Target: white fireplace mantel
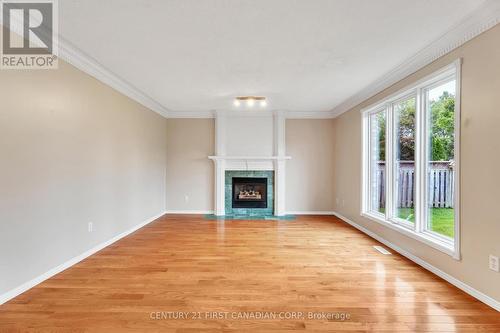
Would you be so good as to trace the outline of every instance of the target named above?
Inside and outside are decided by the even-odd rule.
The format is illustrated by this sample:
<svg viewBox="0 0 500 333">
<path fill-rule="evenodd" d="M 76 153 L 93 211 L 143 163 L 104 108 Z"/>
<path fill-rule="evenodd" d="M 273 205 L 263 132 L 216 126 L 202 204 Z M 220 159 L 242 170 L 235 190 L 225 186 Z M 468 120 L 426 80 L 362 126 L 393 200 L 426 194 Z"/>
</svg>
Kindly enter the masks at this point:
<svg viewBox="0 0 500 333">
<path fill-rule="evenodd" d="M 212 160 L 244 160 L 251 161 L 258 160 L 256 161 L 265 160 L 287 160 L 291 159 L 291 156 L 209 156 L 208 158 Z"/>
<path fill-rule="evenodd" d="M 216 116 L 216 133 L 215 156 L 209 156 L 207 157 L 215 163 L 215 215 L 220 216 L 225 215 L 225 172 L 228 170 L 244 170 L 248 171 L 259 170 L 274 170 L 274 212 L 276 216 L 281 216 L 285 215 L 285 173 L 286 161 L 291 159 L 291 156 L 285 156 L 285 116 L 281 113 L 277 113 L 269 119 L 263 119 L 263 125 L 272 131 L 272 142 L 268 142 L 272 146 L 265 151 L 271 151 L 275 154 L 269 155 L 259 155 L 255 154 L 243 155 L 227 155 L 226 152 L 230 138 L 227 133 L 233 134 L 241 128 L 242 133 L 249 129 L 236 122 L 231 122 L 241 126 L 237 128 L 232 128 L 228 131 L 228 115 L 222 114 Z M 247 148 L 252 146 L 253 142 L 249 141 L 245 142 L 246 135 L 238 135 L 236 139 L 241 142 L 242 146 Z M 272 127 L 265 123 L 267 121 L 272 122 Z M 254 130 L 259 134 L 259 127 Z"/>
<path fill-rule="evenodd" d="M 209 156 L 208 158 L 216 162 L 225 161 L 224 165 L 226 170 L 275 170 L 275 161 L 281 161 L 290 160 L 292 156 Z"/>
</svg>

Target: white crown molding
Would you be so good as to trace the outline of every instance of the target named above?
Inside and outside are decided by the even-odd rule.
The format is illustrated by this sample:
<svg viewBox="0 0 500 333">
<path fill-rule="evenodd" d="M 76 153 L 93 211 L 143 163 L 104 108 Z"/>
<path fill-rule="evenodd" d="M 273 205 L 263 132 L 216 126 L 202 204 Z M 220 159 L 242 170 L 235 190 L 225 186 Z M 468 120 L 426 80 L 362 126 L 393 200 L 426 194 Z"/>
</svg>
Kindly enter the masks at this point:
<svg viewBox="0 0 500 333">
<path fill-rule="evenodd" d="M 500 21 L 500 1 L 496 0 L 487 0 L 485 3 L 439 38 L 386 74 L 343 102 L 332 110 L 333 117 L 337 117 L 343 113 L 348 111 L 387 88 L 416 72 L 432 62 L 456 49 L 475 37 L 497 25 Z"/>
<path fill-rule="evenodd" d="M 336 117 L 337 115 L 332 111 L 299 111 L 301 112 L 295 111 L 285 111 L 285 118 L 288 119 L 331 119 Z"/>
<path fill-rule="evenodd" d="M 191 111 L 178 111 L 170 110 L 142 91 L 101 64 L 95 59 L 73 44 L 60 35 L 58 35 L 57 50 L 56 54 L 61 59 L 87 74 L 91 76 L 144 106 L 156 112 L 166 118 L 200 118 L 204 119 L 211 118 L 215 118 L 217 114 L 223 114 L 229 116 L 272 116 L 278 112 L 283 113 L 286 119 L 326 119 L 335 117 L 334 113 L 330 111 L 300 111 L 252 110 L 221 110 Z M 4 22 L 0 15 L 0 25 Z"/>
<path fill-rule="evenodd" d="M 169 110 L 161 104 L 137 88 L 102 65 L 96 60 L 59 35 L 59 57 L 70 64 L 114 89 L 144 106 L 152 110 L 167 118 Z"/>
<path fill-rule="evenodd" d="M 262 116 L 272 116 L 280 112 L 286 119 L 331 119 L 336 117 L 336 114 L 332 111 L 278 111 L 274 110 L 270 111 L 254 111 L 250 110 L 246 111 L 238 110 L 213 110 L 211 111 L 169 111 L 165 114 L 167 118 L 207 118 L 215 118 L 217 114 L 227 116 L 255 117 Z"/>
<path fill-rule="evenodd" d="M 161 104 L 125 80 L 102 65 L 95 59 L 74 45 L 59 34 L 57 38 L 55 54 L 61 59 L 72 65 L 87 74 L 91 76 L 144 106 L 152 110 L 165 117 L 167 117 L 169 110 Z M 3 17 L 0 17 L 0 25 L 3 25 Z M 23 25 L 19 21 L 18 26 Z M 14 32 L 19 34 L 19 30 Z M 46 34 L 48 32 L 42 31 Z"/>
<path fill-rule="evenodd" d="M 168 111 L 166 115 L 166 118 L 173 118 L 171 119 L 180 118 L 178 119 L 187 118 L 200 118 L 204 119 L 211 118 L 215 118 L 216 116 L 216 111 Z"/>
<path fill-rule="evenodd" d="M 364 101 L 380 92 L 462 45 L 473 38 L 496 25 L 500 22 L 500 0 L 487 0 L 484 4 L 438 39 L 382 77 L 360 91 L 329 111 L 284 111 L 286 119 L 327 119 L 334 118 L 358 105 Z M 167 118 L 214 118 L 216 112 L 212 110 L 195 112 L 170 110 L 154 99 L 104 66 L 61 36 L 58 36 L 59 57 L 70 64 L 146 107 Z"/>
<path fill-rule="evenodd" d="M 416 256 L 404 249 L 392 243 L 375 233 L 369 230 L 344 216 L 334 211 L 333 215 L 369 236 L 392 249 L 412 261 L 460 289 L 498 311 L 500 311 L 500 301 L 497 300 L 481 292 L 449 274 L 430 264 L 424 260 Z"/>
<path fill-rule="evenodd" d="M 102 65 L 95 59 L 74 45 L 59 34 L 57 37 L 57 43 L 55 54 L 61 59 L 101 82 L 107 85 L 133 100 L 167 118 L 169 110 L 161 104 L 128 82 Z M 3 18 L 0 16 L 0 25 L 3 25 Z M 18 26 L 22 25 L 18 21 Z M 19 34 L 19 30 L 14 32 Z M 46 34 L 48 32 L 42 31 Z"/>
</svg>

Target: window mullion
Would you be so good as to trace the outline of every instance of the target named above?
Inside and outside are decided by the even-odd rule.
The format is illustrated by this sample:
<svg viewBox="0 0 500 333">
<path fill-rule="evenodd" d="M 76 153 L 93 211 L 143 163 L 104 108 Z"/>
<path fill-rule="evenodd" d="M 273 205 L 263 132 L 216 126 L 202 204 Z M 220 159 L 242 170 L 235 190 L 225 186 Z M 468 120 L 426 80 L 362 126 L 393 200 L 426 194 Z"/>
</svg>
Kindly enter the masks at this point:
<svg viewBox="0 0 500 333">
<path fill-rule="evenodd" d="M 414 201 L 415 213 L 415 231 L 420 234 L 424 229 L 427 222 L 426 199 L 426 143 L 426 122 L 426 118 L 425 105 L 422 94 L 423 90 L 420 88 L 417 89 L 416 108 L 416 122 L 415 126 L 416 130 L 415 137 L 415 180 L 416 188 Z"/>
<path fill-rule="evenodd" d="M 364 194 L 363 199 L 363 211 L 368 212 L 371 207 L 372 190 L 371 181 L 372 183 L 371 174 L 371 148 L 370 135 L 371 131 L 370 120 L 370 115 L 368 114 L 364 116 L 363 123 L 364 127 L 363 131 L 364 133 L 363 148 L 363 154 L 366 154 L 364 158 L 363 175 L 364 178 L 363 187 Z"/>
<path fill-rule="evenodd" d="M 454 132 L 455 138 L 454 147 L 455 169 L 455 177 L 454 182 L 455 182 L 454 211 L 454 251 L 455 249 L 454 259 L 460 260 L 461 256 L 460 251 L 460 216 L 461 218 L 460 209 L 460 196 L 461 198 L 460 183 L 461 175 L 460 168 L 461 160 L 460 156 L 461 154 L 460 150 L 461 134 L 461 71 L 462 59 L 460 59 L 455 62 L 455 77 L 456 81 L 455 106 L 455 115 Z"/>
<path fill-rule="evenodd" d="M 386 220 L 392 222 L 393 218 L 394 206 L 394 195 L 395 181 L 393 176 L 394 174 L 394 141 L 394 123 L 393 108 L 391 103 L 386 106 L 386 119 L 387 117 L 386 126 Z"/>
</svg>

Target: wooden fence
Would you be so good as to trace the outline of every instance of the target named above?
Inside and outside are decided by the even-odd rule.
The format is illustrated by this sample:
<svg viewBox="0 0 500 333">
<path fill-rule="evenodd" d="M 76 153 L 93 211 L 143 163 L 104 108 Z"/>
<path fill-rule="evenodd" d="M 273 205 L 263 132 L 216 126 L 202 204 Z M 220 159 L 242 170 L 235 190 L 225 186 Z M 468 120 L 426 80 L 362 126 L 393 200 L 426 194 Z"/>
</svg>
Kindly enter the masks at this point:
<svg viewBox="0 0 500 333">
<path fill-rule="evenodd" d="M 454 180 L 455 174 L 452 166 L 452 162 L 444 161 L 446 162 L 431 162 L 429 182 L 430 187 L 429 198 L 429 206 L 437 208 L 453 208 L 454 202 Z M 398 201 L 397 208 L 413 208 L 415 199 L 414 197 L 415 191 L 415 169 L 413 161 L 401 161 L 399 168 L 399 178 L 397 194 Z M 379 207 L 385 208 L 385 176 L 385 162 L 378 162 L 376 185 L 378 189 L 379 199 Z"/>
</svg>

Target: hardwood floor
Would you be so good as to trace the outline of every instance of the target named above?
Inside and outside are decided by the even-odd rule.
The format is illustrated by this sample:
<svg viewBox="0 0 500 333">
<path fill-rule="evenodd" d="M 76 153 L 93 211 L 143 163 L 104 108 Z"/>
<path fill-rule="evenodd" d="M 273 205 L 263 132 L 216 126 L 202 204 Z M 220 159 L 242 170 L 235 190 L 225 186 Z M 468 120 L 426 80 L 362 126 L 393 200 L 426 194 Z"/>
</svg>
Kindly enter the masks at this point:
<svg viewBox="0 0 500 333">
<path fill-rule="evenodd" d="M 181 216 L 169 215 L 158 220 L 21 295 L 0 307 L 0 332 L 286 332 L 305 331 L 309 332 L 372 331 L 403 332 L 500 332 L 500 314 L 400 255 L 383 255 L 371 248 L 379 243 L 333 217 L 300 217 L 294 221 L 207 221 L 201 216 Z M 175 319 L 179 312 L 187 312 L 188 319 Z M 218 312 L 219 320 L 209 313 Z M 312 312 L 317 318 L 308 318 Z"/>
</svg>

